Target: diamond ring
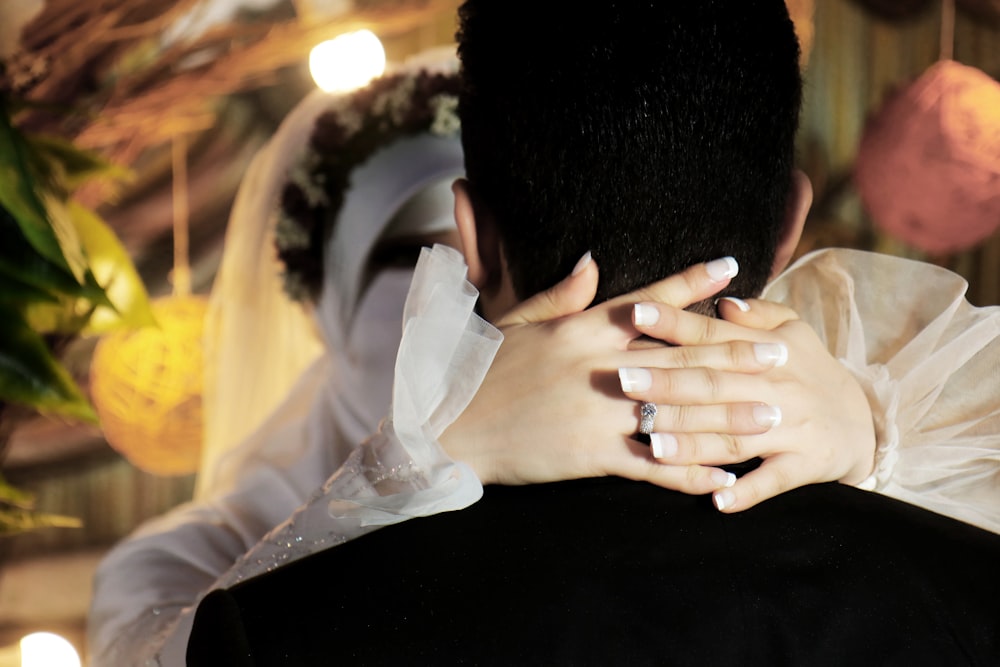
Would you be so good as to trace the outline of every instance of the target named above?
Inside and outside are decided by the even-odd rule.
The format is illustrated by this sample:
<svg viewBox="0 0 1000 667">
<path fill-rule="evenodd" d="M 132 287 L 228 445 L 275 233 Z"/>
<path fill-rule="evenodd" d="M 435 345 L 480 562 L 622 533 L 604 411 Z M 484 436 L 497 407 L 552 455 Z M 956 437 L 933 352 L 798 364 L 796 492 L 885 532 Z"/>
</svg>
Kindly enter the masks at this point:
<svg viewBox="0 0 1000 667">
<path fill-rule="evenodd" d="M 655 418 L 658 410 L 656 404 L 649 402 L 643 402 L 640 408 L 640 413 L 639 432 L 648 435 L 653 432 Z"/>
</svg>

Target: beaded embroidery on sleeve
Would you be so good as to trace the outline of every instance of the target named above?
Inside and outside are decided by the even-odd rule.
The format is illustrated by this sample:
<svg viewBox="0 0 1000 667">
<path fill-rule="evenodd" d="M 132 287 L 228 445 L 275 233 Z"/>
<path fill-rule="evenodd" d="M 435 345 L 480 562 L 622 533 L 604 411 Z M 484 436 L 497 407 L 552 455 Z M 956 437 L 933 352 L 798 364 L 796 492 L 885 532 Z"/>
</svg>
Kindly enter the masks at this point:
<svg viewBox="0 0 1000 667">
<path fill-rule="evenodd" d="M 474 471 L 465 464 L 451 460 L 436 440 L 467 406 L 490 366 L 503 335 L 473 312 L 479 293 L 465 279 L 466 267 L 461 254 L 452 248 L 439 246 L 422 250 L 404 312 L 403 336 L 396 368 L 392 407 L 378 432 L 355 449 L 338 472 L 326 482 L 303 507 L 265 537 L 218 583 L 223 587 L 270 570 L 312 552 L 350 540 L 378 527 L 420 516 L 464 508 L 479 500 L 483 489 Z M 461 373 L 455 373 L 456 360 L 461 360 Z"/>
</svg>

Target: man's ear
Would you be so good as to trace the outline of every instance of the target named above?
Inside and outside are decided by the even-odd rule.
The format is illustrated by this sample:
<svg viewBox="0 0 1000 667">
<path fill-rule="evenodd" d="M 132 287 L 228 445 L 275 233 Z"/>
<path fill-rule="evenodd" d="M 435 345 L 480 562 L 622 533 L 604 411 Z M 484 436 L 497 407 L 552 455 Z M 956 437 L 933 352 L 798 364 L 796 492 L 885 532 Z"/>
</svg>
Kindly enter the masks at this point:
<svg viewBox="0 0 1000 667">
<path fill-rule="evenodd" d="M 773 280 L 784 270 L 790 261 L 799 242 L 809 210 L 813 200 L 813 191 L 811 183 L 807 175 L 799 170 L 793 170 L 786 206 L 785 217 L 777 246 L 769 280 Z"/>
<path fill-rule="evenodd" d="M 476 216 L 468 181 L 463 177 L 454 182 L 452 189 L 455 197 L 454 216 L 462 247 L 468 268 L 468 280 L 484 293 L 495 287 L 501 279 L 502 265 L 500 257 L 500 244 L 495 227 L 490 220 Z"/>
</svg>

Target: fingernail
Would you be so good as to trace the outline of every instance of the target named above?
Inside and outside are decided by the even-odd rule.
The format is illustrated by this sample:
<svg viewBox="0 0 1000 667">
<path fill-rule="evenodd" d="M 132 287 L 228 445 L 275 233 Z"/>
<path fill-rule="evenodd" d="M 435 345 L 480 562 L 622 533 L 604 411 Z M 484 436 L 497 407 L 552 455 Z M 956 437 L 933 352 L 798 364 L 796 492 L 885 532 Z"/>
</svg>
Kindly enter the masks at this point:
<svg viewBox="0 0 1000 667">
<path fill-rule="evenodd" d="M 758 343 L 753 346 L 756 360 L 763 365 L 769 365 L 773 367 L 780 367 L 786 364 L 788 360 L 788 349 L 784 344 L 778 343 Z"/>
<path fill-rule="evenodd" d="M 717 300 L 720 301 L 726 301 L 730 302 L 734 304 L 738 307 L 740 311 L 745 312 L 749 312 L 751 308 L 749 304 L 745 301 L 741 299 L 734 297 L 723 297 Z"/>
<path fill-rule="evenodd" d="M 780 408 L 776 406 L 762 405 L 758 405 L 753 408 L 753 419 L 758 425 L 770 428 L 774 428 L 780 424 L 782 419 L 782 414 Z"/>
<path fill-rule="evenodd" d="M 629 393 L 646 391 L 650 389 L 652 382 L 652 377 L 649 370 L 642 368 L 619 368 L 619 375 L 621 386 L 623 391 Z"/>
<path fill-rule="evenodd" d="M 739 268 L 738 262 L 732 257 L 725 257 L 706 263 L 706 270 L 710 278 L 715 282 L 721 282 L 727 279 L 735 277 L 738 274 Z"/>
<path fill-rule="evenodd" d="M 659 311 L 652 305 L 638 303 L 634 305 L 634 315 L 633 320 L 635 325 L 644 326 L 650 326 L 655 324 L 659 319 Z"/>
<path fill-rule="evenodd" d="M 737 479 L 736 474 L 722 470 L 713 470 L 710 475 L 713 482 L 717 487 L 724 488 L 730 488 L 736 483 Z"/>
<path fill-rule="evenodd" d="M 660 433 L 652 433 L 650 436 L 650 444 L 653 456 L 658 459 L 663 458 L 669 458 L 675 456 L 678 450 L 678 442 L 676 438 L 670 434 Z"/>
<path fill-rule="evenodd" d="M 713 493 L 713 502 L 716 508 L 720 511 L 732 506 L 735 502 L 735 496 L 733 492 L 728 490 L 721 490 Z"/>
<path fill-rule="evenodd" d="M 575 276 L 582 272 L 592 260 L 591 251 L 587 251 L 578 261 L 574 267 L 571 274 L 573 276 Z"/>
</svg>

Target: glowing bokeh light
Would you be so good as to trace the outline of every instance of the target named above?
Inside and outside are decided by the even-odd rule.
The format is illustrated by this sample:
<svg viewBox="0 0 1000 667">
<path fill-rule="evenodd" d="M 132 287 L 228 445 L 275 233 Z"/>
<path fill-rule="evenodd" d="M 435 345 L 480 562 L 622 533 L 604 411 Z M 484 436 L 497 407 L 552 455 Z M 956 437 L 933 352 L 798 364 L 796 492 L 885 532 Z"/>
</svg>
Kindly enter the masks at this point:
<svg viewBox="0 0 1000 667">
<path fill-rule="evenodd" d="M 70 642 L 58 635 L 46 632 L 38 632 L 25 636 L 20 640 L 21 662 L 21 667 L 81 667 L 81 662 L 77 652 Z"/>
<path fill-rule="evenodd" d="M 386 61 L 385 51 L 378 37 L 368 30 L 361 30 L 355 32 L 347 33 L 319 44 L 312 49 L 309 59 L 310 72 L 317 85 L 326 92 L 347 92 L 362 87 L 385 71 Z"/>
</svg>

